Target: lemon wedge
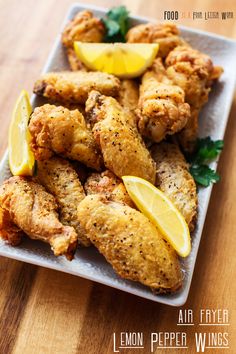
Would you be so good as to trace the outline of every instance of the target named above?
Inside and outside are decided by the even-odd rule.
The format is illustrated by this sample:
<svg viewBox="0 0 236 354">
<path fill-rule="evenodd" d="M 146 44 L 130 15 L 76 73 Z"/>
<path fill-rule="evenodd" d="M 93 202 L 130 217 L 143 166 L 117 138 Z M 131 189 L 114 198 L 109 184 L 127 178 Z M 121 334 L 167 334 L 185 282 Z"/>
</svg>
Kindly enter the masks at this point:
<svg viewBox="0 0 236 354">
<path fill-rule="evenodd" d="M 140 211 L 148 217 L 150 221 L 152 221 L 160 231 L 165 239 L 169 242 L 180 256 L 187 257 L 191 250 L 191 243 L 189 229 L 184 218 L 169 199 L 165 196 L 163 192 L 144 179 L 132 176 L 123 176 L 122 178 L 128 193 Z"/>
<path fill-rule="evenodd" d="M 150 44 L 140 43 L 94 43 L 74 42 L 74 46 L 76 54 L 79 60 L 83 62 L 88 68 L 92 70 L 105 72 L 116 75 L 121 78 L 131 78 L 139 76 L 151 65 L 157 54 L 159 46 L 157 43 Z"/>
<path fill-rule="evenodd" d="M 29 146 L 31 137 L 28 128 L 28 123 L 30 115 L 32 111 L 28 93 L 23 89 L 16 103 L 13 113 L 12 119 L 10 125 L 8 141 L 9 155 L 9 163 L 10 169 L 13 175 L 33 176 L 35 161 L 34 156 Z"/>
</svg>

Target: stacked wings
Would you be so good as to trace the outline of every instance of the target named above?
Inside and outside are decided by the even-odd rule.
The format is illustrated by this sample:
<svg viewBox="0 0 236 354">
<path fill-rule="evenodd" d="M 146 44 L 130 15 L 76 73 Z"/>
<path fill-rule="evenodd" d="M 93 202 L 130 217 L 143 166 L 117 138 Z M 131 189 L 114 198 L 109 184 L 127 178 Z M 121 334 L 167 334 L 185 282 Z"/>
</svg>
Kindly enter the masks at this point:
<svg viewBox="0 0 236 354">
<path fill-rule="evenodd" d="M 114 76 L 100 72 L 90 72 L 76 57 L 73 46 L 74 41 L 101 42 L 105 32 L 103 23 L 88 10 L 77 14 L 63 31 L 62 40 L 72 71 L 53 72 L 42 75 L 35 83 L 34 92 L 46 99 L 47 103 L 34 109 L 30 121 L 31 147 L 37 162 L 37 174 L 32 178 L 12 177 L 0 187 L 0 236 L 11 244 L 16 246 L 26 236 L 49 243 L 56 256 L 65 255 L 68 259 L 72 259 L 78 245 L 87 247 L 94 244 L 118 274 L 124 278 L 139 282 L 160 293 L 177 291 L 182 285 L 182 276 L 179 260 L 174 250 L 163 238 L 161 234 L 147 218 L 136 209 L 121 180 L 124 175 L 138 176 L 156 185 L 169 197 L 185 218 L 190 230 L 194 230 L 197 214 L 197 193 L 195 183 L 188 170 L 188 165 L 180 147 L 187 151 L 193 150 L 197 135 L 199 111 L 208 99 L 213 82 L 220 77 L 222 69 L 214 66 L 209 56 L 194 49 L 181 38 L 177 27 L 173 24 L 143 24 L 130 29 L 127 36 L 128 43 L 159 43 L 160 47 L 158 55 L 150 68 L 137 80 L 120 80 Z"/>
</svg>

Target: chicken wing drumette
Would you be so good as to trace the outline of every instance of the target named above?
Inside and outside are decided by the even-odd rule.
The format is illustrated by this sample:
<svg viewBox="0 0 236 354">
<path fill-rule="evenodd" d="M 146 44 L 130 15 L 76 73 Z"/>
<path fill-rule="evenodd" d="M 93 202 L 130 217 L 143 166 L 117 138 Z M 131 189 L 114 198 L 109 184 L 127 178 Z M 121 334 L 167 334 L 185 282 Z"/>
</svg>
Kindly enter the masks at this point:
<svg viewBox="0 0 236 354">
<path fill-rule="evenodd" d="M 126 36 L 127 42 L 132 43 L 159 43 L 159 47 L 158 56 L 163 58 L 167 56 L 169 52 L 177 46 L 184 45 L 185 41 L 179 36 L 179 31 L 175 24 L 171 23 L 147 23 L 132 27 L 128 32 Z"/>
<path fill-rule="evenodd" d="M 4 182 L 0 188 L 1 221 L 0 226 L 0 235 L 12 245 L 19 243 L 24 233 L 31 238 L 49 243 L 53 251 L 56 256 L 64 255 L 71 260 L 76 249 L 77 245 L 77 236 L 73 227 L 63 225 L 58 219 L 57 206 L 56 202 L 53 196 L 45 191 L 44 187 L 24 177 L 12 177 Z"/>
<path fill-rule="evenodd" d="M 114 98 L 101 95 L 98 91 L 92 91 L 86 103 L 86 108 L 87 116 L 90 122 L 95 139 L 101 150 L 106 168 L 112 171 L 116 176 L 121 177 L 125 175 L 132 175 L 141 177 L 153 183 L 155 182 L 155 165 L 136 128 L 130 121 L 133 121 L 133 118 L 129 116 L 129 112 L 123 108 Z"/>
<path fill-rule="evenodd" d="M 67 25 L 64 30 L 62 34 L 62 42 L 65 47 L 67 51 L 68 60 L 72 70 L 74 71 L 78 70 L 85 69 L 84 65 L 78 59 L 74 50 L 74 41 L 87 42 L 96 42 L 94 43 L 102 42 L 105 33 L 105 29 L 103 24 L 101 20 L 93 16 L 92 12 L 87 10 L 77 13 L 76 15 Z"/>
<path fill-rule="evenodd" d="M 204 54 L 199 51 L 194 49 L 189 46 L 181 46 L 175 48 L 168 56 L 165 61 L 167 69 L 166 71 L 168 76 L 173 82 L 184 90 L 186 102 L 191 106 L 191 117 L 186 127 L 187 133 L 184 129 L 180 136 L 180 141 L 184 149 L 190 151 L 192 150 L 197 137 L 198 115 L 201 108 L 208 100 L 208 98 L 213 82 L 219 78 L 223 71 L 221 67 L 214 66 L 211 59 L 208 55 Z"/>
<path fill-rule="evenodd" d="M 193 231 L 195 225 L 197 213 L 197 194 L 196 185 L 193 178 L 189 172 L 188 165 L 177 144 L 166 142 L 162 142 L 159 144 L 153 145 L 151 150 L 152 156 L 156 163 L 157 167 L 157 180 L 156 184 L 172 201 L 184 217 L 191 231 Z"/>
<path fill-rule="evenodd" d="M 77 211 L 79 204 L 85 197 L 85 193 L 82 185 L 75 170 L 72 166 L 69 161 L 63 159 L 58 157 L 52 157 L 51 159 L 44 161 L 37 161 L 37 175 L 36 180 L 45 187 L 48 192 L 54 196 L 57 202 L 58 206 L 60 221 L 65 225 L 73 226 L 78 236 L 78 243 L 84 246 L 89 246 L 90 242 L 83 233 L 80 226 L 77 215 Z"/>
<path fill-rule="evenodd" d="M 185 101 L 185 95 L 183 90 L 179 86 L 173 85 L 171 81 L 167 78 L 166 73 L 160 58 L 158 58 L 150 69 L 142 76 L 142 83 L 140 87 L 140 94 L 137 112 L 138 118 L 138 126 L 141 134 L 155 142 L 159 142 L 164 139 L 167 135 L 171 135 L 181 130 L 186 124 L 190 116 L 190 107 Z"/>
<path fill-rule="evenodd" d="M 107 170 L 101 173 L 92 173 L 88 178 L 84 186 L 85 191 L 88 195 L 93 194 L 100 194 L 104 196 L 108 199 L 128 205 L 131 207 L 135 207 L 125 188 L 125 187 L 121 179 L 115 176 L 111 171 Z"/>
<path fill-rule="evenodd" d="M 175 252 L 169 244 L 165 241 L 151 222 L 140 212 L 121 203 L 110 201 L 99 195 L 92 195 L 86 197 L 81 203 L 77 213 L 81 224 L 84 229 L 87 236 L 91 241 L 105 257 L 119 275 L 124 278 L 140 282 L 150 287 L 156 292 L 162 293 L 175 291 L 181 287 L 182 281 L 182 276 L 178 259 Z"/>
<path fill-rule="evenodd" d="M 37 160 L 47 160 L 55 154 L 58 154 L 73 160 L 77 160 L 92 168 L 99 170 L 102 163 L 102 159 L 97 149 L 92 133 L 87 127 L 83 115 L 77 110 L 70 110 L 64 107 L 45 104 L 45 105 L 35 108 L 30 120 L 29 129 L 32 137 L 31 146 L 33 152 Z"/>
<path fill-rule="evenodd" d="M 65 71 L 60 72 L 52 72 L 44 74 L 39 80 L 37 80 L 34 86 L 34 92 L 38 95 L 43 96 L 53 102 L 58 102 L 66 105 L 71 104 L 84 104 L 87 99 L 89 92 L 94 89 L 97 90 L 103 94 L 113 96 L 117 95 L 120 87 L 120 83 L 119 79 L 112 75 L 106 73 L 95 71 L 97 72 L 91 72 L 79 71 L 75 72 Z"/>
</svg>

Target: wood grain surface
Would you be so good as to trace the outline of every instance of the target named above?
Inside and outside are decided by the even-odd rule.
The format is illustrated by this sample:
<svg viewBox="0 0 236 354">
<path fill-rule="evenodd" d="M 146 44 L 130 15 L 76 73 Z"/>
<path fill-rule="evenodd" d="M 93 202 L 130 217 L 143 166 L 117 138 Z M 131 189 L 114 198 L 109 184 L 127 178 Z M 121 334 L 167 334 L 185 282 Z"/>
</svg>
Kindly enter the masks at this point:
<svg viewBox="0 0 236 354">
<path fill-rule="evenodd" d="M 113 331 L 119 335 L 122 331 L 135 332 L 143 332 L 145 349 L 121 350 L 125 353 L 150 353 L 149 337 L 151 332 L 178 331 L 177 321 L 179 309 L 158 304 L 73 276 L 8 259 L 0 258 L 0 354 L 72 354 L 113 353 Z M 223 349 L 228 353 L 236 353 L 236 283 L 235 279 L 236 263 L 236 138 L 236 101 L 234 101 L 225 138 L 225 148 L 220 160 L 219 169 L 222 179 L 214 188 L 205 225 L 188 302 L 184 307 L 193 309 L 197 317 L 200 309 L 230 309 L 230 326 L 221 328 L 204 328 L 204 332 L 227 330 L 230 334 L 230 349 Z M 32 85 L 40 72 L 60 27 L 64 15 L 72 1 L 68 0 L 20 0 L 0 0 L 0 89 L 1 93 L 0 98 L 1 111 L 0 116 L 0 155 L 2 156 L 7 144 L 7 133 L 13 105 L 21 89 L 32 90 Z M 235 0 L 195 0 L 187 1 L 130 0 L 124 1 L 92 0 L 85 3 L 108 7 L 125 3 L 133 13 L 163 20 L 163 10 L 178 10 L 187 16 L 189 11 L 233 11 L 236 17 Z M 232 20 L 191 20 L 187 18 L 177 22 L 217 33 L 236 39 L 236 18 Z M 182 328 L 188 335 L 188 350 L 178 350 L 178 353 L 196 353 L 194 334 L 200 328 L 196 325 Z M 156 353 L 173 353 L 175 350 L 157 350 Z M 206 353 L 218 352 L 207 348 Z"/>
</svg>

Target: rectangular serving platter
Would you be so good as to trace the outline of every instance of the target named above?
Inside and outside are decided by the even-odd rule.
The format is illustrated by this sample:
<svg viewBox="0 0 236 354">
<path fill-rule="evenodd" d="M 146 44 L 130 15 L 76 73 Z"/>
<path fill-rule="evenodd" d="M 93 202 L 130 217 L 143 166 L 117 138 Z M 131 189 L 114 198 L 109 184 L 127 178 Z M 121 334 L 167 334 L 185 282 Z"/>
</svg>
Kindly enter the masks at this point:
<svg viewBox="0 0 236 354">
<path fill-rule="evenodd" d="M 115 274 L 112 268 L 98 252 L 94 247 L 81 249 L 76 252 L 75 259 L 71 262 L 67 261 L 64 257 L 55 257 L 47 244 L 35 241 L 26 238 L 19 247 L 12 247 L 0 240 L 0 255 L 44 267 L 68 273 L 110 286 L 153 301 L 173 306 L 182 306 L 187 300 L 201 237 L 203 227 L 212 190 L 212 185 L 207 188 L 199 188 L 198 198 L 199 197 L 198 221 L 196 229 L 192 237 L 192 250 L 190 256 L 186 260 L 181 260 L 184 273 L 184 279 L 182 289 L 174 294 L 168 295 L 155 295 L 146 287 L 134 282 L 124 280 Z M 209 101 L 205 106 L 200 115 L 200 130 L 199 135 L 203 137 L 208 135 L 215 139 L 223 139 L 235 88 L 236 70 L 235 60 L 236 56 L 236 41 L 231 40 L 220 36 L 194 29 L 179 26 L 182 35 L 193 47 L 202 51 L 208 54 L 212 57 L 214 64 L 224 66 L 224 73 L 220 80 L 214 87 L 210 95 Z M 69 69 L 65 52 L 61 44 L 59 34 L 57 38 L 44 68 L 43 72 L 64 70 Z M 61 31 L 67 22 L 74 17 L 77 12 L 87 9 L 93 11 L 94 15 L 98 17 L 103 17 L 108 10 L 92 6 L 76 3 L 70 7 L 62 26 Z M 0 165 L 0 183 L 11 176 L 8 164 L 8 154 L 6 150 Z M 132 25 L 153 21 L 153 20 L 137 16 L 131 16 Z M 31 102 L 33 107 L 38 106 L 42 104 L 39 98 L 32 94 Z M 217 162 L 213 162 L 212 167 L 217 168 Z"/>
</svg>

